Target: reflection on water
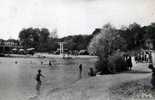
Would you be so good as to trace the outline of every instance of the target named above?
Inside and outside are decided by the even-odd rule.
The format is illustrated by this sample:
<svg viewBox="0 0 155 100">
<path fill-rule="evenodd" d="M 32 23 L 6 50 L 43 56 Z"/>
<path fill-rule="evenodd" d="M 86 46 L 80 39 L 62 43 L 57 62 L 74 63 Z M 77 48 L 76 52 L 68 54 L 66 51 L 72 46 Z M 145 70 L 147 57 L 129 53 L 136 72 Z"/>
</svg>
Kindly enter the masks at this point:
<svg viewBox="0 0 155 100">
<path fill-rule="evenodd" d="M 56 88 L 64 88 L 71 85 L 79 79 L 79 69 L 78 67 L 80 63 L 83 64 L 83 71 L 81 74 L 83 79 L 88 77 L 87 73 L 89 68 L 92 67 L 96 59 L 91 58 L 91 59 L 84 58 L 82 59 L 76 59 L 64 60 L 59 58 L 53 59 L 55 58 L 50 59 L 24 58 L 0 58 L 0 100 L 27 100 L 30 98 L 35 96 L 36 95 L 36 89 L 38 93 L 37 94 L 42 94 L 46 91 L 49 90 L 49 91 Z M 35 78 L 37 73 L 38 68 L 42 70 L 42 74 L 45 75 L 45 78 L 42 78 L 42 84 L 37 83 Z M 49 60 L 51 61 L 53 67 L 49 66 Z M 43 64 L 41 66 L 41 62 L 42 60 Z M 14 63 L 17 61 L 19 63 Z"/>
<path fill-rule="evenodd" d="M 40 94 L 41 82 L 38 82 L 36 85 L 36 87 L 37 95 L 41 95 Z"/>
</svg>

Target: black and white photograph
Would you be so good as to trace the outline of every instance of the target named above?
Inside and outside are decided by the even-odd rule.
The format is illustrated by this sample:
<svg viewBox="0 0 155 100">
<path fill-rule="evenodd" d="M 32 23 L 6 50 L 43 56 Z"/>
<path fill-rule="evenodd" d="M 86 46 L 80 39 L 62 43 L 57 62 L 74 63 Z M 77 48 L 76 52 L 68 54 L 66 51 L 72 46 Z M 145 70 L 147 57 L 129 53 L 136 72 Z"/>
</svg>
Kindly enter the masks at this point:
<svg viewBox="0 0 155 100">
<path fill-rule="evenodd" d="M 0 0 L 0 100 L 155 100 L 155 0 Z"/>
</svg>

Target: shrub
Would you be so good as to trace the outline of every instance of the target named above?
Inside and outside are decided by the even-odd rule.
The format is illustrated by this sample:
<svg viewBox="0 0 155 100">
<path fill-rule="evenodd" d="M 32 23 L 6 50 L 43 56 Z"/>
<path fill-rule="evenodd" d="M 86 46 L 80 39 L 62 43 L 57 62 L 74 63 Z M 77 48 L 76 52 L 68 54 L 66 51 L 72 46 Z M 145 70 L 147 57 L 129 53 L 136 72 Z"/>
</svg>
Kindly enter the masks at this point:
<svg viewBox="0 0 155 100">
<path fill-rule="evenodd" d="M 129 69 L 127 67 L 126 65 L 127 65 L 123 56 L 123 53 L 121 52 L 115 52 L 114 54 L 108 57 L 108 66 L 107 66 L 111 73 L 121 72 Z"/>
<path fill-rule="evenodd" d="M 126 63 L 123 57 L 123 53 L 121 52 L 116 52 L 114 53 L 110 56 L 109 56 L 107 60 L 103 60 L 103 58 L 101 61 L 101 59 L 97 61 L 96 66 L 96 70 L 97 72 L 101 72 L 103 74 L 109 74 L 109 73 L 113 74 L 119 72 L 125 71 L 128 70 L 127 65 L 126 67 Z"/>
<path fill-rule="evenodd" d="M 103 60 L 99 59 L 101 60 L 97 60 L 96 65 L 95 63 L 96 73 L 100 72 L 98 73 L 102 74 L 109 74 L 110 73 L 107 66 L 107 60 L 103 59 L 105 60 L 101 59 Z"/>
</svg>

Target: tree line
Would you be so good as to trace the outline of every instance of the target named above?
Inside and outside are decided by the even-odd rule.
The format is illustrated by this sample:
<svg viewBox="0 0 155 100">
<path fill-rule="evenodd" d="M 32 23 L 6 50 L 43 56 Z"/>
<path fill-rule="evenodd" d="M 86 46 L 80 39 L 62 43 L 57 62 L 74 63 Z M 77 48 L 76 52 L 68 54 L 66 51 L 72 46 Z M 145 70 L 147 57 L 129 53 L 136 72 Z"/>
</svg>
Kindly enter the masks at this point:
<svg viewBox="0 0 155 100">
<path fill-rule="evenodd" d="M 60 38 L 57 37 L 57 31 L 51 32 L 46 28 L 36 28 L 28 27 L 30 28 L 25 28 L 20 31 L 19 34 L 19 40 L 21 44 L 24 48 L 34 48 L 39 52 L 46 52 L 55 51 L 59 46 L 57 42 L 64 41 L 65 43 L 65 48 L 71 50 L 78 50 L 87 49 L 88 45 L 92 43 L 89 42 L 92 41 L 92 38 L 97 35 L 101 33 L 103 33 L 103 28 L 99 29 L 96 29 L 93 34 L 87 35 L 71 35 L 66 37 Z M 141 48 L 147 48 L 145 44 L 145 41 L 150 38 L 153 44 L 153 47 L 155 47 L 155 40 L 154 42 L 155 36 L 155 23 L 153 23 L 147 26 L 140 26 L 140 25 L 136 23 L 132 23 L 134 24 L 131 24 L 127 27 L 125 27 L 125 26 L 120 29 L 113 28 L 115 32 L 114 36 L 110 36 L 110 38 L 112 37 L 117 39 L 118 37 L 122 38 L 117 40 L 120 40 L 116 42 L 113 43 L 122 42 L 123 42 L 123 50 L 133 50 Z M 115 48 L 115 49 L 117 48 L 113 47 L 111 48 Z M 122 47 L 119 48 L 122 49 Z M 116 46 L 115 44 L 113 45 Z M 115 36 L 116 34 L 116 38 Z"/>
<path fill-rule="evenodd" d="M 155 45 L 155 24 L 153 23 L 147 26 L 140 26 L 139 24 L 135 23 L 131 24 L 127 27 L 123 27 L 119 29 L 117 29 L 110 24 L 109 23 L 105 25 L 104 25 L 100 33 L 95 35 L 92 39 L 90 43 L 88 48 L 89 52 L 93 52 L 94 53 L 98 56 L 99 60 L 97 61 L 96 66 L 97 71 L 101 71 L 103 73 L 113 73 L 122 71 L 127 69 L 129 68 L 125 68 L 126 66 L 125 60 L 123 57 L 124 53 L 126 52 L 135 51 L 141 49 L 141 48 L 146 49 L 154 49 Z M 152 46 L 148 45 L 145 44 L 147 44 L 147 40 L 150 40 Z"/>
<path fill-rule="evenodd" d="M 56 31 L 55 33 L 50 32 L 47 28 L 35 28 L 29 27 L 31 28 L 22 29 L 19 33 L 19 37 L 21 44 L 24 48 L 34 48 L 37 50 L 35 51 L 42 52 L 49 52 L 56 51 L 59 46 L 58 42 L 65 42 L 64 47 L 65 49 L 72 50 L 78 50 L 87 49 L 87 47 L 90 41 L 93 36 L 91 35 L 77 35 L 69 36 L 61 38 L 55 37 L 57 35 Z"/>
</svg>

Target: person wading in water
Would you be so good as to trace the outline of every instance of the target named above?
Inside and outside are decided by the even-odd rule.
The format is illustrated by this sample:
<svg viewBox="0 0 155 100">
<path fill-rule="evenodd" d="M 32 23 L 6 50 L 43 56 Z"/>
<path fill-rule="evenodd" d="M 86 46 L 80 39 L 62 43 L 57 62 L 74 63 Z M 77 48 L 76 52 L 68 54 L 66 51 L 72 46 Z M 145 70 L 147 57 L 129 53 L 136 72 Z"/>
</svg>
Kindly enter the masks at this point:
<svg viewBox="0 0 155 100">
<path fill-rule="evenodd" d="M 79 77 L 81 80 L 82 76 L 82 64 L 80 64 L 79 67 Z"/>
<path fill-rule="evenodd" d="M 39 69 L 37 74 L 36 77 L 37 84 L 36 85 L 37 94 L 39 95 L 40 93 L 41 83 L 42 85 L 41 77 L 46 77 L 41 74 L 41 69 Z"/>
</svg>

